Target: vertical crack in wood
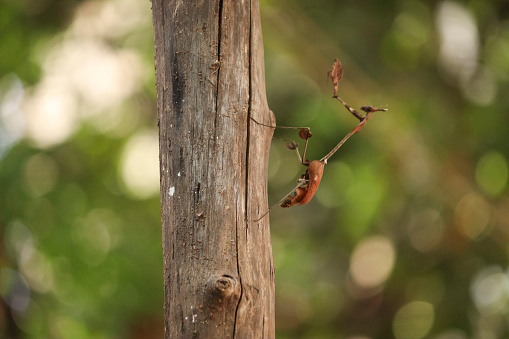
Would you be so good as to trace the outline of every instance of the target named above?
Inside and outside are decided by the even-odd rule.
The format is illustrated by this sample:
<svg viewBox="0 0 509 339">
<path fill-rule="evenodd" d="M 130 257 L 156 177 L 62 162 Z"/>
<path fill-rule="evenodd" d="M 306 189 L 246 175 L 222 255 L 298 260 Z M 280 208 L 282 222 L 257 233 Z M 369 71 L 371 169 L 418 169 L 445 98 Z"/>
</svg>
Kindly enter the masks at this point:
<svg viewBox="0 0 509 339">
<path fill-rule="evenodd" d="M 250 119 L 252 112 L 252 98 L 253 100 L 252 85 L 253 78 L 252 73 L 252 51 L 253 53 L 252 44 L 252 0 L 250 0 L 249 7 L 249 26 L 248 67 L 249 94 L 247 116 L 246 118 L 247 122 L 246 129 L 247 127 L 246 146 L 246 172 L 245 195 L 245 221 L 246 241 L 247 243 L 248 229 L 249 225 L 248 220 L 250 220 L 248 211 L 249 185 L 249 170 L 248 172 L 249 164 L 250 136 Z"/>
<path fill-rule="evenodd" d="M 252 0 L 249 1 L 249 26 L 248 57 L 248 78 L 249 86 L 248 93 L 249 93 L 247 114 L 246 121 L 246 147 L 245 170 L 245 190 L 244 223 L 246 235 L 246 247 L 247 245 L 247 237 L 249 214 L 248 210 L 249 186 L 249 174 L 248 167 L 249 169 L 250 133 L 250 118 L 252 111 L 252 67 Z M 235 312 L 232 338 L 236 338 L 236 329 L 238 318 L 238 313 L 240 305 L 244 296 L 244 290 L 240 268 L 239 253 L 239 236 L 238 234 L 240 225 L 239 226 L 237 220 L 236 229 L 236 236 L 237 240 L 236 244 L 237 260 L 237 266 L 240 288 L 240 293 Z"/>
<path fill-rule="evenodd" d="M 239 254 L 239 250 L 238 227 L 239 229 L 238 221 L 238 217 L 236 214 L 235 218 L 236 222 L 235 228 L 236 226 L 236 243 L 237 263 L 237 267 L 238 277 L 240 289 L 240 294 L 237 303 L 234 316 L 233 322 L 233 329 L 232 338 L 236 338 L 236 333 L 237 317 L 238 311 L 243 295 L 242 279 L 240 273 Z"/>
<path fill-rule="evenodd" d="M 216 115 L 214 121 L 214 140 L 216 140 L 216 135 L 217 131 L 216 130 L 219 113 L 218 109 L 219 103 L 219 85 L 220 81 L 221 63 L 221 51 L 222 29 L 223 5 L 223 0 L 218 0 L 218 29 L 217 52 L 217 58 L 218 66 L 217 73 L 216 86 L 215 101 L 216 99 L 215 107 L 215 111 Z"/>
<path fill-rule="evenodd" d="M 217 61 L 221 63 L 221 48 L 222 28 L 223 6 L 223 1 L 225 0 L 219 0 L 218 5 L 218 44 Z M 219 87 L 219 83 L 220 63 L 217 70 L 216 92 L 216 98 L 217 96 L 217 92 Z"/>
</svg>

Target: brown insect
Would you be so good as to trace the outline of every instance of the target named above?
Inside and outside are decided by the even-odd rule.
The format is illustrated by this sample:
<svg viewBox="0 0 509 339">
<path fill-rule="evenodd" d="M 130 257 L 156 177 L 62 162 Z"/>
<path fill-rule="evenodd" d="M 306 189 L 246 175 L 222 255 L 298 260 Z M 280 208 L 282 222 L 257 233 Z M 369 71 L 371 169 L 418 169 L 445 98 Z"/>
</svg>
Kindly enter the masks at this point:
<svg viewBox="0 0 509 339">
<path fill-rule="evenodd" d="M 307 167 L 306 171 L 297 181 L 297 186 L 276 204 L 272 206 L 262 215 L 258 219 L 254 220 L 255 222 L 260 220 L 269 213 L 272 208 L 277 205 L 287 208 L 297 205 L 305 205 L 312 199 L 316 192 L 320 183 L 323 174 L 324 168 L 329 158 L 355 133 L 360 132 L 370 118 L 372 113 L 378 111 L 388 111 L 384 108 L 378 108 L 371 106 L 364 106 L 360 108 L 367 114 L 362 115 L 337 96 L 338 85 L 343 75 L 343 69 L 340 61 L 336 58 L 332 67 L 327 74 L 332 80 L 334 88 L 334 98 L 341 102 L 349 112 L 353 114 L 359 121 L 359 124 L 354 128 L 326 155 L 319 160 L 310 161 L 305 158 L 308 141 L 312 136 L 312 134 L 309 127 L 297 127 L 271 126 L 262 124 L 251 118 L 256 123 L 263 126 L 273 128 L 299 129 L 299 137 L 305 140 L 303 155 L 301 156 L 296 142 L 290 141 L 286 146 L 288 149 L 296 151 L 301 164 Z"/>
</svg>

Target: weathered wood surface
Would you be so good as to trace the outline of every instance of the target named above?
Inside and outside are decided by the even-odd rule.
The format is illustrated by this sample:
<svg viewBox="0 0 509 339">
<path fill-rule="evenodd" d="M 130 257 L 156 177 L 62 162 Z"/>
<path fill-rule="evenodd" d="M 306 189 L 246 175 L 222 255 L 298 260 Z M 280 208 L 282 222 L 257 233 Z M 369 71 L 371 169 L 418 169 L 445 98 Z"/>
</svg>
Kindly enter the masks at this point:
<svg viewBox="0 0 509 339">
<path fill-rule="evenodd" d="M 268 154 L 272 130 L 253 123 L 249 117 L 266 124 L 276 124 L 266 102 L 262 42 L 258 0 L 152 0 L 160 141 L 161 206 L 165 296 L 165 338 L 274 338 L 274 273 L 268 216 L 257 222 L 252 222 L 267 209 L 266 185 Z"/>
</svg>

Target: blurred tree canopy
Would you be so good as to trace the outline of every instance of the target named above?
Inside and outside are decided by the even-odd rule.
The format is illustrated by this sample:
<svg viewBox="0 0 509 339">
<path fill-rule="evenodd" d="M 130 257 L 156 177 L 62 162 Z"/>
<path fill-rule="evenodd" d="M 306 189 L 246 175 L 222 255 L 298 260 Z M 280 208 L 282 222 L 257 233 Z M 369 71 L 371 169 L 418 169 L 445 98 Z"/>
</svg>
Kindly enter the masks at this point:
<svg viewBox="0 0 509 339">
<path fill-rule="evenodd" d="M 307 157 L 319 160 L 358 122 L 332 97 L 333 89 L 326 76 L 334 58 L 341 59 L 345 72 L 338 94 L 355 109 L 367 104 L 389 108 L 389 112 L 379 112 L 330 159 L 315 198 L 310 204 L 289 209 L 274 208 L 270 213 L 276 272 L 276 318 L 277 338 L 426 339 L 509 338 L 509 198 L 508 194 L 509 120 L 509 3 L 501 0 L 441 1 L 261 0 L 268 100 L 280 126 L 311 126 L 312 132 Z M 157 131 L 150 3 L 134 0 L 32 1 L 6 0 L 0 4 L 0 262 L 0 338 L 154 338 L 162 336 L 162 266 L 158 187 Z M 298 140 L 296 132 L 276 130 L 269 168 L 269 196 L 272 204 L 292 189 L 303 168 L 284 146 L 286 139 Z"/>
</svg>

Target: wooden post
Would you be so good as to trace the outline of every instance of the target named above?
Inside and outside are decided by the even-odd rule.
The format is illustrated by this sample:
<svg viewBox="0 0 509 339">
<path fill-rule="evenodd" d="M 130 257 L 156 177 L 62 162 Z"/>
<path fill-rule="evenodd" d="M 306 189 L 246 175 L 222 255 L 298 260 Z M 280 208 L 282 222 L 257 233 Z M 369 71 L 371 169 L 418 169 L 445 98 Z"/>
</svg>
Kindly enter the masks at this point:
<svg viewBox="0 0 509 339">
<path fill-rule="evenodd" d="M 252 123 L 250 117 L 269 125 L 275 124 L 272 112 L 268 109 L 265 93 L 263 51 L 258 0 L 152 0 L 160 146 L 161 208 L 165 296 L 165 338 L 275 338 L 274 301 L 274 273 L 268 216 L 257 222 L 252 222 L 267 209 L 267 162 L 272 129 Z"/>
</svg>

